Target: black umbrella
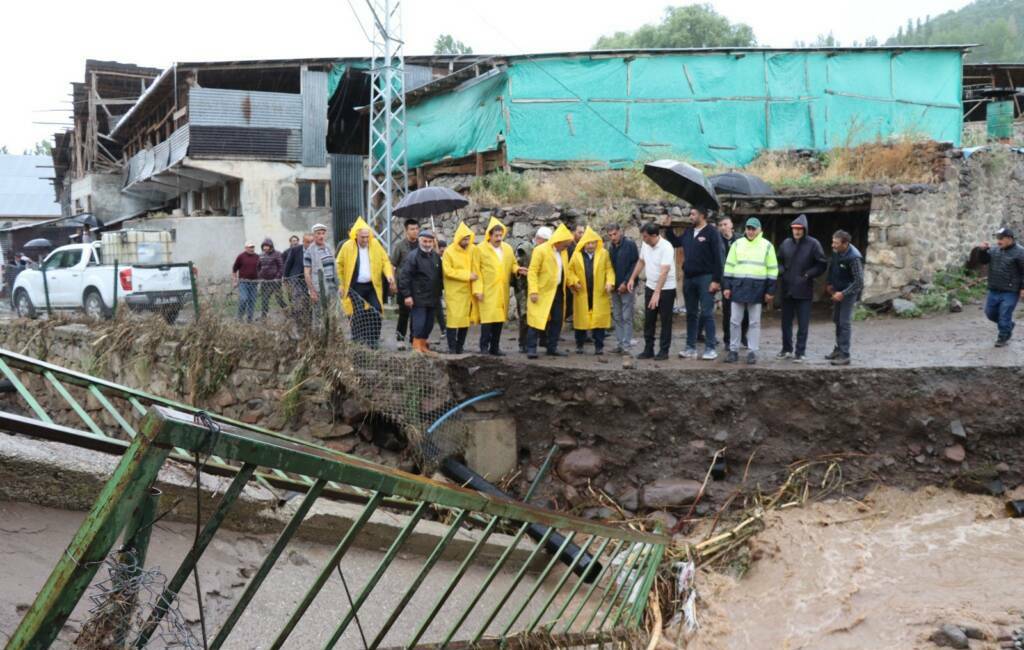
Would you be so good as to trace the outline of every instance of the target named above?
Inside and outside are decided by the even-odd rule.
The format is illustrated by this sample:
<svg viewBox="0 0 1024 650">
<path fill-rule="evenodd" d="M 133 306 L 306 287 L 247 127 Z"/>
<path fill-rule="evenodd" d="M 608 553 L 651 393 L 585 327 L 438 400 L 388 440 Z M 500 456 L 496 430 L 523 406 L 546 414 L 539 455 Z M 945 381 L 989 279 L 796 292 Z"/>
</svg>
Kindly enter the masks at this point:
<svg viewBox="0 0 1024 650">
<path fill-rule="evenodd" d="M 22 248 L 26 250 L 32 249 L 33 250 L 47 250 L 53 248 L 53 245 L 48 239 L 42 238 L 39 238 L 28 241 Z"/>
<path fill-rule="evenodd" d="M 730 194 L 738 194 L 752 196 L 762 196 L 774 194 L 772 188 L 760 178 L 751 174 L 736 172 L 730 172 L 710 177 L 711 185 L 719 192 Z"/>
<path fill-rule="evenodd" d="M 91 214 L 82 214 L 71 217 L 68 221 L 73 224 L 84 226 L 90 228 L 99 228 L 103 226 L 103 224 L 98 218 Z"/>
<path fill-rule="evenodd" d="M 693 206 L 704 209 L 719 209 L 719 203 L 714 188 L 701 171 L 684 162 L 669 159 L 665 159 L 644 164 L 644 174 L 650 178 L 663 190 L 684 200 Z"/>
<path fill-rule="evenodd" d="M 425 219 L 437 215 L 453 211 L 467 206 L 469 201 L 458 193 L 446 187 L 426 187 L 409 193 L 393 210 L 393 216 L 404 219 Z"/>
</svg>

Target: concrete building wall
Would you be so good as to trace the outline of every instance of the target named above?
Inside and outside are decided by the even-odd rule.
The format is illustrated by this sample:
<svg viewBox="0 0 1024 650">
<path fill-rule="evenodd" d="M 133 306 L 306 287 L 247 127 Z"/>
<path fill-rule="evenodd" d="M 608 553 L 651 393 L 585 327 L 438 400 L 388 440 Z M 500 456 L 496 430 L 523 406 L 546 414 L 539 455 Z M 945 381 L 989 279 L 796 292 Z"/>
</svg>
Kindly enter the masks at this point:
<svg viewBox="0 0 1024 650">
<path fill-rule="evenodd" d="M 315 223 L 322 223 L 331 228 L 330 208 L 299 208 L 297 180 L 330 180 L 330 167 L 306 167 L 297 163 L 272 162 L 243 160 L 199 160 L 190 158 L 185 161 L 188 166 L 215 172 L 242 179 L 240 192 L 244 229 L 244 238 L 258 242 L 267 237 L 273 239 L 277 248 L 284 249 L 289 236 L 309 231 Z"/>
<path fill-rule="evenodd" d="M 219 283 L 230 279 L 232 263 L 237 255 L 242 252 L 245 239 L 243 219 L 239 217 L 165 217 L 128 222 L 123 229 L 156 230 L 173 231 L 172 256 L 171 261 L 177 263 L 192 261 L 198 270 L 198 279 L 201 284 Z"/>
<path fill-rule="evenodd" d="M 108 220 L 136 213 L 156 206 L 145 198 L 122 192 L 123 180 L 121 174 L 89 174 L 72 182 L 70 188 L 70 208 L 73 215 L 76 211 L 76 201 L 80 202 L 82 211 L 88 211 L 90 203 L 92 212 L 99 220 Z"/>
</svg>

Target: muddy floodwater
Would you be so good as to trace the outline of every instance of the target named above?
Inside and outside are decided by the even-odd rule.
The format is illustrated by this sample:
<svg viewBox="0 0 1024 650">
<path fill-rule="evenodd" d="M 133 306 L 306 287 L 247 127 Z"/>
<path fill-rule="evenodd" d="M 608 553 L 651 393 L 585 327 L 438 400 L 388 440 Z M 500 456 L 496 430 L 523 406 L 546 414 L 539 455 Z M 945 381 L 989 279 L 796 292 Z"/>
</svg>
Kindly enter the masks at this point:
<svg viewBox="0 0 1024 650">
<path fill-rule="evenodd" d="M 882 487 L 862 501 L 832 501 L 770 514 L 767 527 L 754 541 L 755 562 L 742 579 L 704 572 L 697 582 L 701 599 L 698 609 L 701 631 L 685 646 L 688 650 L 787 649 L 841 650 L 936 648 L 927 638 L 942 622 L 976 626 L 996 638 L 998 631 L 1021 626 L 1024 609 L 1024 519 L 1009 519 L 1003 510 L 1004 500 L 929 487 L 912 493 Z M 1000 647 L 993 641 L 971 641 L 972 649 Z"/>
</svg>

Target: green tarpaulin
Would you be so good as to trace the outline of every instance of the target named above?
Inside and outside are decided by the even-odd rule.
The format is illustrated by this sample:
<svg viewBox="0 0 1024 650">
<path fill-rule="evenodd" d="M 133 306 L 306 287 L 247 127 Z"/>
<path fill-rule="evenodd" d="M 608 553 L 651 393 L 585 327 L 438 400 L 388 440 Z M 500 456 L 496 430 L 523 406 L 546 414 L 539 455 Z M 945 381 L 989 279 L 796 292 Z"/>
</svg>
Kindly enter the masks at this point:
<svg viewBox="0 0 1024 650">
<path fill-rule="evenodd" d="M 504 138 L 511 164 L 541 161 L 616 167 L 662 157 L 735 166 L 747 164 L 763 149 L 827 148 L 878 140 L 903 133 L 959 144 L 962 124 L 960 50 L 947 50 L 777 51 L 654 53 L 625 56 L 587 55 L 512 58 L 505 73 L 454 91 L 440 93 L 408 108 L 409 166 L 495 149 Z"/>
</svg>

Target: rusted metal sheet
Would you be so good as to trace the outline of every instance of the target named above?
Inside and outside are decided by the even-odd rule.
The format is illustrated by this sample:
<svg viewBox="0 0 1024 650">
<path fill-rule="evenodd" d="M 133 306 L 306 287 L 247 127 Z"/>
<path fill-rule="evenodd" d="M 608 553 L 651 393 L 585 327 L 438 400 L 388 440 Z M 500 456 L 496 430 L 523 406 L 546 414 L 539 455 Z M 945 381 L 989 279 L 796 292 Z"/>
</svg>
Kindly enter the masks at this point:
<svg viewBox="0 0 1024 650">
<path fill-rule="evenodd" d="M 189 123 L 193 126 L 216 126 L 250 128 L 283 129 L 301 129 L 303 125 L 303 100 L 301 95 L 292 93 L 277 93 L 237 90 L 194 88 L 189 92 Z"/>
</svg>

